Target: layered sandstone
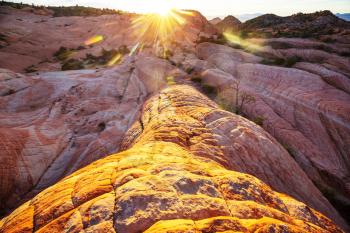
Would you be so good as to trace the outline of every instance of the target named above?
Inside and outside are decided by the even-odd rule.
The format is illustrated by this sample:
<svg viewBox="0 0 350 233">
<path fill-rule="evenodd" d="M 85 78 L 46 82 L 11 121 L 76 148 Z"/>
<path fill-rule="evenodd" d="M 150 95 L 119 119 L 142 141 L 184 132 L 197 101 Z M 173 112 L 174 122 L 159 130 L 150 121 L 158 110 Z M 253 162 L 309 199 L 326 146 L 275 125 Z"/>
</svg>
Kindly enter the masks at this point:
<svg viewBox="0 0 350 233">
<path fill-rule="evenodd" d="M 259 179 L 247 174 L 231 170 L 234 166 L 243 167 L 245 163 L 250 163 L 255 155 L 267 172 L 273 157 L 280 156 L 281 163 L 288 162 L 295 167 L 293 171 L 307 186 L 309 182 L 309 195 L 315 198 L 320 195 L 304 174 L 276 141 L 258 126 L 236 115 L 221 110 L 207 98 L 188 86 L 171 86 L 152 98 L 144 105 L 141 118 L 129 131 L 123 142 L 123 148 L 130 148 L 125 151 L 103 158 L 81 169 L 45 190 L 0 221 L 0 232 L 60 232 L 64 231 L 77 232 L 143 232 L 167 232 L 171 231 L 182 232 L 232 231 L 247 232 L 343 232 L 332 221 L 313 209 L 289 196 L 275 191 Z M 226 136 L 228 141 L 220 146 L 216 144 Z M 225 147 L 232 147 L 231 153 L 225 153 Z M 254 142 L 246 144 L 246 140 Z M 291 173 L 290 181 L 294 181 Z M 299 186 L 299 190 L 305 189 Z M 229 154 L 233 157 L 228 159 Z"/>
<path fill-rule="evenodd" d="M 166 40 L 170 42 L 170 49 L 174 44 L 179 45 L 183 48 L 193 48 L 195 42 L 201 36 L 210 36 L 216 32 L 215 28 L 197 11 L 176 12 L 178 21 L 173 26 L 170 31 L 168 28 L 159 34 L 159 26 L 150 26 L 151 17 L 125 13 L 118 15 L 107 15 L 84 17 L 70 16 L 72 17 L 54 17 L 46 15 L 38 15 L 27 11 L 4 7 L 0 7 L 0 29 L 1 33 L 0 46 L 0 68 L 5 68 L 17 72 L 54 71 L 61 70 L 62 62 L 53 55 L 59 51 L 60 47 L 64 47 L 70 50 L 68 59 L 85 59 L 87 55 L 99 56 L 105 51 L 116 49 L 124 46 L 130 50 L 142 42 L 144 42 L 143 54 L 153 54 L 157 53 L 151 47 L 155 46 L 154 41 L 161 38 L 154 38 L 154 35 L 161 34 L 167 36 Z M 150 41 L 144 41 L 146 35 L 142 33 L 146 27 L 147 32 L 153 31 Z M 99 37 L 93 44 L 86 44 L 89 39 Z"/>
<path fill-rule="evenodd" d="M 306 63 L 298 63 L 294 66 L 299 69 L 276 67 L 256 64 L 257 61 L 241 51 L 230 48 L 225 49 L 226 46 L 204 43 L 197 46 L 197 55 L 215 67 L 206 70 L 201 74 L 204 82 L 218 88 L 218 98 L 235 104 L 235 94 L 234 85 L 239 82 L 239 92 L 249 94 L 256 100 L 243 106 L 244 113 L 251 119 L 259 118 L 263 120 L 263 127 L 285 147 L 309 176 L 323 191 L 332 190 L 347 197 L 350 195 L 349 184 L 350 124 L 350 96 L 348 92 L 349 80 L 344 74 L 329 70 L 321 65 Z M 348 59 L 332 54 L 329 59 L 333 56 L 345 61 L 344 67 L 350 68 Z M 336 66 L 343 66 L 341 62 Z M 231 60 L 226 57 L 233 57 Z M 308 70 L 307 72 L 298 69 Z"/>
<path fill-rule="evenodd" d="M 0 222 L 0 232 L 40 231 L 45 232 L 67 231 L 158 232 L 170 230 L 192 232 L 222 231 L 231 230 L 245 232 L 259 231 L 320 232 L 324 231 L 335 232 L 340 231 L 328 218 L 348 231 L 346 224 L 323 195 L 340 200 L 341 208 L 349 206 L 350 102 L 350 38 L 343 29 L 347 27 L 326 12 L 316 14 L 321 25 L 328 19 L 343 28 L 335 34 L 316 38 L 253 38 L 245 40 L 234 34 L 226 34 L 226 42 L 200 13 L 195 11 L 179 11 L 183 23 L 177 22 L 171 31 L 161 33 L 169 43 L 166 51 L 153 43 L 157 25 L 147 29 L 151 42 L 141 33 L 148 21 L 138 24 L 139 14 L 104 15 L 96 17 L 52 17 L 48 14 L 34 14 L 27 10 L 0 7 L 0 67 L 32 74 L 26 75 L 0 69 L 0 206 L 2 214 L 30 200 Z M 215 90 L 218 95 L 206 92 L 223 108 L 234 112 L 235 96 L 234 86 L 239 84 L 239 93 L 253 97 L 254 101 L 244 104 L 240 112 L 243 116 L 261 125 L 263 129 L 244 118 L 219 109 L 217 105 L 188 86 L 174 86 L 164 90 L 144 104 L 147 99 L 164 88 L 175 83 L 188 84 L 202 90 Z M 114 64 L 90 64 L 86 57 L 100 56 L 104 52 L 122 47 L 127 51 L 132 50 L 139 46 L 133 53 L 124 52 L 120 60 Z M 70 58 L 82 61 L 86 69 L 67 72 L 44 72 L 60 70 L 63 62 Z M 62 60 L 53 54 L 62 46 L 69 49 L 69 57 Z M 96 36 L 101 39 L 89 46 L 84 42 Z M 257 20 L 272 21 L 277 18 L 265 16 Z M 297 15 L 289 18 L 298 21 L 306 15 Z M 203 43 L 195 45 L 203 40 L 224 44 Z M 106 157 L 121 150 L 126 151 Z M 320 27 L 316 20 L 314 26 Z"/>
<path fill-rule="evenodd" d="M 0 69 L 0 126 L 1 150 L 0 157 L 0 201 L 2 211 L 17 207 L 20 203 L 78 169 L 96 160 L 119 150 L 121 141 L 124 134 L 138 117 L 140 108 L 149 94 L 167 85 L 166 80 L 160 78 L 170 76 L 176 78 L 176 74 L 182 74 L 177 69 L 161 59 L 145 57 L 137 57 L 135 62 L 133 58 L 126 59 L 121 65 L 108 69 L 45 73 L 40 75 L 28 76 L 17 74 L 7 70 Z"/>
</svg>

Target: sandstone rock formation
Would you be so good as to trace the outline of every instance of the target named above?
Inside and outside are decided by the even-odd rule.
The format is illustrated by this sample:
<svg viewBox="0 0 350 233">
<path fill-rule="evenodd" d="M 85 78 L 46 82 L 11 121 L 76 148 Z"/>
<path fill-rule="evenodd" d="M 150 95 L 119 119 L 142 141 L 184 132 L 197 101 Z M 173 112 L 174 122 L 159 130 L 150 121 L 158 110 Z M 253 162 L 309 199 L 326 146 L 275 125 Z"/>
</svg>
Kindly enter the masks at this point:
<svg viewBox="0 0 350 233">
<path fill-rule="evenodd" d="M 281 17 L 273 14 L 267 14 L 259 16 L 253 19 L 249 20 L 245 22 L 241 25 L 241 30 L 248 32 L 254 33 L 255 36 L 262 36 L 266 35 L 274 37 L 314 37 L 322 35 L 335 34 L 340 33 L 346 31 L 350 29 L 350 23 L 342 19 L 335 16 L 332 12 L 326 10 L 313 13 L 307 14 L 300 13 L 285 17 Z"/>
<path fill-rule="evenodd" d="M 140 42 L 140 35 L 143 27 L 150 23 L 146 21 L 140 25 L 135 23 L 140 16 L 128 13 L 117 15 L 105 15 L 93 17 L 54 17 L 34 14 L 26 11 L 10 8 L 0 7 L 0 61 L 1 59 L 0 68 L 5 68 L 17 72 L 55 71 L 60 70 L 62 65 L 54 55 L 62 46 L 70 50 L 69 58 L 76 59 L 82 59 L 88 56 L 100 56 L 103 50 L 110 50 L 125 46 L 131 50 L 136 45 Z M 195 42 L 201 36 L 209 36 L 216 32 L 215 28 L 197 11 L 177 12 L 181 22 L 169 39 L 174 44 L 179 44 L 183 48 L 193 48 Z M 155 52 L 149 48 L 153 46 L 154 42 L 152 39 L 152 43 L 145 44 L 143 52 L 149 54 L 154 54 Z M 100 40 L 95 43 L 87 46 L 85 42 L 99 35 Z M 159 30 L 157 26 L 154 30 Z"/>
<path fill-rule="evenodd" d="M 243 64 L 242 54 L 238 53 L 232 49 L 225 50 L 222 45 L 204 43 L 197 46 L 198 56 L 215 64 L 217 69 L 210 69 L 203 72 L 203 80 L 212 86 L 216 86 L 219 90 L 219 97 L 234 104 L 234 91 L 231 85 L 236 82 L 240 82 L 240 91 L 248 93 L 255 97 L 255 102 L 245 106 L 245 113 L 250 119 L 263 118 L 263 127 L 282 143 L 290 152 L 308 175 L 321 189 L 343 194 L 345 197 L 349 197 L 349 178 L 350 130 L 350 96 L 348 92 L 349 79 L 343 75 L 328 70 L 314 64 L 300 63 L 296 67 L 313 72 L 313 74 L 295 69 L 291 69 L 254 64 L 254 59 L 246 60 L 249 64 Z M 236 56 L 235 60 L 225 58 L 229 56 Z"/>
<path fill-rule="evenodd" d="M 208 21 L 212 24 L 215 25 L 221 21 L 222 19 L 219 17 L 215 17 L 217 18 L 214 18 Z"/>
<path fill-rule="evenodd" d="M 237 31 L 240 27 L 241 23 L 238 19 L 231 15 L 224 18 L 224 19 L 216 24 L 215 25 L 219 32 L 231 31 Z"/>
<path fill-rule="evenodd" d="M 152 17 L 159 23 L 160 17 L 125 13 L 87 17 L 53 17 L 51 12 L 33 12 L 30 8 L 16 9 L 0 6 L 0 68 L 0 92 L 0 215 L 9 214 L 12 208 L 20 207 L 0 222 L 0 233 L 35 231 L 44 232 L 79 231 L 94 232 L 163 232 L 170 231 L 199 232 L 222 232 L 231 230 L 242 232 L 341 232 L 340 226 L 346 231 L 350 229 L 334 208 L 334 205 L 346 218 L 350 205 L 350 117 L 350 42 L 349 25 L 327 12 L 286 17 L 267 15 L 240 25 L 241 34 L 227 32 L 223 35 L 197 11 L 175 11 L 179 18 L 170 30 L 161 31 L 162 38 L 156 38 L 159 24 L 146 27 Z M 320 35 L 316 38 L 285 38 L 280 36 L 304 36 L 305 27 Z M 68 69 L 83 69 L 58 73 L 71 58 L 74 64 Z M 259 37 L 261 33 L 280 38 L 249 38 L 255 33 Z M 238 112 L 237 107 L 244 96 L 252 101 L 243 103 Z M 213 102 L 192 88 L 198 89 L 217 103 Z M 239 116 L 220 109 L 225 109 L 243 115 Z M 239 24 L 229 16 L 226 21 Z M 62 9 L 61 15 L 71 14 Z M 149 31 L 148 36 L 143 35 L 141 31 Z"/>
<path fill-rule="evenodd" d="M 140 107 L 149 94 L 167 85 L 164 79 L 159 78 L 169 76 L 176 77 L 176 68 L 160 59 L 139 57 L 134 65 L 133 59 L 126 60 L 122 65 L 109 69 L 46 73 L 39 76 L 26 76 L 14 73 L 7 70 L 0 70 L 0 125 L 1 151 L 0 162 L 1 166 L 0 201 L 2 210 L 15 207 L 26 198 L 31 197 L 43 189 L 53 184 L 63 177 L 84 166 L 100 158 L 119 150 L 122 137 L 138 116 Z"/>
<path fill-rule="evenodd" d="M 133 122 L 147 94 L 143 86 L 134 73 L 130 73 L 128 65 L 105 71 L 93 71 L 58 73 L 47 73 L 41 76 L 21 76 L 5 70 L 1 70 L 1 89 L 5 91 L 0 98 L 1 152 L 1 171 L 0 196 L 1 208 L 14 207 L 22 200 L 27 192 L 37 192 L 54 183 L 63 177 L 99 158 L 118 150 L 123 134 Z"/>
<path fill-rule="evenodd" d="M 129 131 L 123 142 L 123 147 L 130 149 L 96 161 L 81 169 L 45 190 L 0 221 L 0 232 L 131 232 L 219 232 L 228 231 L 251 232 L 342 232 L 342 230 L 320 213 L 287 195 L 274 191 L 262 181 L 250 175 L 230 170 L 235 162 L 227 159 L 228 154 L 217 157 L 227 146 L 234 146 L 232 155 L 239 167 L 245 164 L 239 160 L 249 162 L 256 152 L 266 156 L 260 158 L 260 162 L 266 161 L 269 167 L 268 156 L 282 156 L 282 160 L 292 160 L 276 141 L 259 127 L 240 117 L 221 110 L 204 96 L 188 86 L 173 86 L 152 97 L 144 106 L 141 119 Z M 231 139 L 221 147 L 215 146 L 225 134 L 237 140 L 233 144 Z M 295 165 L 295 172 L 308 182 L 305 174 Z M 254 143 L 243 143 L 243 138 L 254 141 Z M 200 153 L 204 147 L 207 154 Z M 309 195 L 319 195 L 315 192 Z"/>
</svg>

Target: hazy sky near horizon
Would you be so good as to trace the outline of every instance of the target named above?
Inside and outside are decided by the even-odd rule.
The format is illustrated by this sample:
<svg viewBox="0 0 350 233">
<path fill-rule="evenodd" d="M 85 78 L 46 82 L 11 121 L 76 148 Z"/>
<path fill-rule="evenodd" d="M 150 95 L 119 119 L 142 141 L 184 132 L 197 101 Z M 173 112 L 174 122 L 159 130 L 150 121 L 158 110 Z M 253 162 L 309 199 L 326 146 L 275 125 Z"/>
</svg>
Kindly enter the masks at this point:
<svg viewBox="0 0 350 233">
<path fill-rule="evenodd" d="M 78 4 L 79 5 L 103 8 L 113 8 L 131 12 L 144 13 L 157 12 L 161 8 L 165 8 L 170 6 L 174 8 L 185 9 L 191 9 L 198 10 L 208 17 L 230 15 L 228 14 L 237 15 L 255 13 L 272 13 L 283 16 L 299 12 L 308 13 L 320 10 L 330 10 L 334 13 L 350 13 L 350 0 L 116 0 L 112 1 L 94 0 L 15 0 L 14 2 L 32 3 L 42 5 L 50 5 L 57 6 L 61 5 L 65 6 Z"/>
</svg>

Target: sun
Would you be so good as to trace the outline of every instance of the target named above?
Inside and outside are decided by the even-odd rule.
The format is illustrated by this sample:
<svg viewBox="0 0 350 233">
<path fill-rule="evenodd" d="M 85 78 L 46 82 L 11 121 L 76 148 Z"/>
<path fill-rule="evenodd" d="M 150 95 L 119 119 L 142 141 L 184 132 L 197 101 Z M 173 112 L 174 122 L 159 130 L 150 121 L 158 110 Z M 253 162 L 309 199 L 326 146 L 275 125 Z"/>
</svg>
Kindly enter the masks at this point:
<svg viewBox="0 0 350 233">
<path fill-rule="evenodd" d="M 135 16 L 132 21 L 131 28 L 130 28 L 132 33 L 135 37 L 136 44 L 132 50 L 130 54 L 137 53 L 137 51 L 142 51 L 144 47 L 152 48 L 155 53 L 161 56 L 167 57 L 166 56 L 169 47 L 173 44 L 173 40 L 176 35 L 183 35 L 182 31 L 188 20 L 193 15 L 191 11 L 179 10 L 175 8 L 170 4 L 164 0 L 164 1 L 153 7 L 152 10 L 145 14 L 140 14 Z"/>
<path fill-rule="evenodd" d="M 153 7 L 151 11 L 151 13 L 157 14 L 161 16 L 168 16 L 170 13 L 174 8 L 169 2 L 165 1 L 161 1 L 160 3 L 159 1 L 159 4 L 151 6 Z"/>
</svg>

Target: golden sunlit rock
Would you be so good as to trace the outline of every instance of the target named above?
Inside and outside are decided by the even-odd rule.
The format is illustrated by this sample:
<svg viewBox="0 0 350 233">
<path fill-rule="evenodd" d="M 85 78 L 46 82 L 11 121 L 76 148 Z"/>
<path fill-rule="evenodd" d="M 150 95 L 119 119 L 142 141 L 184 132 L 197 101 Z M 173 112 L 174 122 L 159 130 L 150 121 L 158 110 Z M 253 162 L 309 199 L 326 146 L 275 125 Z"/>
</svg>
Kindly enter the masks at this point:
<svg viewBox="0 0 350 233">
<path fill-rule="evenodd" d="M 198 154 L 195 144 L 208 148 L 208 152 L 214 149 L 212 141 L 203 138 L 195 143 L 195 134 L 202 138 L 206 134 L 215 134 L 209 125 L 222 122 L 220 127 L 225 127 L 227 118 L 231 117 L 235 121 L 246 124 L 245 132 L 251 137 L 265 138 L 265 143 L 272 143 L 271 148 L 277 148 L 264 132 L 256 129 L 255 125 L 245 122 L 240 117 L 220 111 L 214 103 L 190 87 L 176 85 L 162 91 L 160 95 L 151 99 L 145 104 L 142 118 L 143 128 L 138 121 L 130 130 L 123 143 L 123 147 L 129 149 L 96 161 L 72 174 L 39 194 L 0 222 L 0 232 L 82 232 L 190 232 L 222 232 L 226 231 L 247 232 L 343 232 L 323 215 L 290 197 L 272 190 L 270 186 L 250 175 L 227 169 L 227 164 L 220 157 L 214 158 L 215 152 L 204 155 Z"/>
<path fill-rule="evenodd" d="M 349 58 L 350 24 L 327 11 L 281 17 L 273 14 L 266 14 L 245 22 L 237 15 L 219 19 L 215 7 L 236 13 L 243 4 L 219 4 L 223 0 L 197 2 L 204 7 L 210 5 L 210 11 L 182 10 L 176 8 L 192 9 L 191 0 L 129 0 L 114 2 L 91 2 L 91 4 L 131 4 L 130 12 L 81 6 L 63 7 L 38 6 L 4 1 L 0 3 L 0 233 L 41 232 L 110 232 L 117 233 L 162 232 L 241 232 L 277 232 L 281 233 L 298 232 L 349 232 L 350 190 L 350 64 Z"/>
</svg>

